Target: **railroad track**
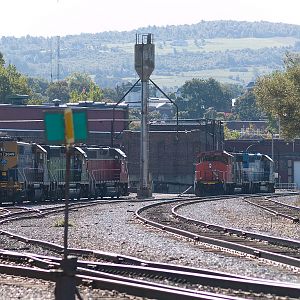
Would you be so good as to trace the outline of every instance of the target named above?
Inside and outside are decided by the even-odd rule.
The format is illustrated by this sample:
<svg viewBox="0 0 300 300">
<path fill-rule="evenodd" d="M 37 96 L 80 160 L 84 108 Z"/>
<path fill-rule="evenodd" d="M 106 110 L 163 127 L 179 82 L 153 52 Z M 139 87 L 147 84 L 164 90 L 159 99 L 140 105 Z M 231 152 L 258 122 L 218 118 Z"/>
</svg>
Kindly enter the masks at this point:
<svg viewBox="0 0 300 300">
<path fill-rule="evenodd" d="M 65 210 L 65 203 L 46 203 L 40 204 L 36 204 L 32 205 L 32 204 L 20 206 L 8 206 L 4 208 L 0 208 L 0 224 L 11 221 L 14 221 L 31 218 L 40 218 L 45 217 L 48 215 L 60 213 Z M 89 200 L 73 201 L 69 203 L 69 210 L 75 210 L 86 207 L 93 206 L 101 204 L 110 203 L 116 203 L 132 201 L 132 199 L 128 199 L 124 198 L 126 199 L 110 200 L 101 199 L 97 200 Z"/>
<path fill-rule="evenodd" d="M 168 203 L 157 203 L 143 207 L 136 212 L 137 217 L 145 223 L 160 229 L 198 241 L 209 247 L 216 247 L 221 251 L 231 251 L 239 255 L 243 254 L 255 258 L 259 258 L 278 263 L 284 264 L 296 268 L 300 268 L 300 241 L 275 237 L 217 225 L 204 222 L 183 216 L 177 213 L 178 209 L 184 206 L 193 204 L 204 201 L 215 201 L 224 199 L 224 197 L 221 198 L 215 197 L 208 200 L 202 199 L 203 200 L 181 201 L 171 201 Z"/>
<path fill-rule="evenodd" d="M 276 216 L 280 216 L 287 219 L 291 220 L 296 223 L 299 223 L 300 215 L 300 207 L 293 206 L 289 205 L 286 204 L 273 199 L 269 196 L 264 196 L 266 197 L 256 197 L 258 198 L 245 197 L 244 200 L 245 201 L 250 204 L 263 209 L 264 210 Z"/>
<path fill-rule="evenodd" d="M 299 286 L 294 284 L 284 284 L 272 281 L 248 278 L 241 276 L 235 276 L 220 272 L 206 270 L 166 264 L 155 263 L 126 256 L 109 256 L 105 253 L 105 260 L 118 261 L 118 263 L 106 263 L 94 261 L 79 260 L 77 264 L 76 277 L 77 284 L 88 284 L 98 288 L 109 289 L 113 289 L 133 295 L 161 299 L 174 299 L 175 296 L 181 299 L 242 299 L 239 297 L 254 299 L 258 298 L 261 299 L 262 294 L 269 295 L 271 290 L 273 296 L 299 297 Z M 62 261 L 60 258 L 30 254 L 22 254 L 9 251 L 0 251 L 0 267 L 0 272 L 16 276 L 24 276 L 53 281 L 58 280 L 60 273 L 59 268 Z M 87 250 L 75 249 L 70 249 L 70 253 L 75 253 L 82 256 L 87 254 Z M 1 263 L 5 258 L 6 264 Z M 13 263 L 9 266 L 7 262 Z M 97 257 L 101 257 L 100 252 Z"/>
<path fill-rule="evenodd" d="M 253 299 L 262 297 L 261 293 L 266 295 L 271 291 L 274 296 L 281 296 L 298 297 L 299 291 L 299 285 L 291 284 L 281 284 L 271 281 L 261 280 L 198 269 L 165 264 L 154 263 L 130 257 L 96 251 L 70 248 L 68 253 L 80 258 L 76 272 L 76 284 L 90 284 L 95 288 L 115 290 L 133 295 L 161 299 L 173 299 L 177 297 L 181 299 L 240 299 L 240 297 Z M 0 272 L 5 274 L 36 278 L 52 281 L 58 281 L 61 277 L 61 259 L 57 257 L 3 250 L 0 253 Z M 57 254 L 63 253 L 63 247 L 57 244 L 31 239 L 5 231 L 0 231 L 1 235 L 32 245 L 37 246 Z M 61 212 L 64 208 L 63 204 L 54 206 L 37 208 L 40 217 L 48 214 Z M 93 203 L 76 203 L 69 209 L 78 209 L 82 207 L 104 203 L 113 202 L 100 200 Z M 173 199 L 162 201 L 166 206 L 179 199 Z M 182 204 L 192 203 L 187 199 L 181 200 Z M 204 200 L 194 196 L 193 202 Z M 19 214 L 14 220 L 23 216 Z"/>
</svg>

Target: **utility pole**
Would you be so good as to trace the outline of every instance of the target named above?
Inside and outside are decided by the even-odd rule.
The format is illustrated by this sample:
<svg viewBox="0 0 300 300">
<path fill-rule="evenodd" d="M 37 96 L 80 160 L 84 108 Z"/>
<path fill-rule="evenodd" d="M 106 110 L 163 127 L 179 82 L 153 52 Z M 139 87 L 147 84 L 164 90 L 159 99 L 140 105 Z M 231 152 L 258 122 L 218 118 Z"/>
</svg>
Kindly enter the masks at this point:
<svg viewBox="0 0 300 300">
<path fill-rule="evenodd" d="M 152 196 L 152 187 L 150 182 L 149 165 L 149 139 L 148 118 L 149 102 L 148 104 L 149 94 L 149 80 L 155 66 L 155 47 L 152 42 L 153 38 L 152 34 L 136 34 L 135 55 L 135 69 L 140 78 L 142 83 L 141 108 L 141 117 L 140 150 L 140 182 L 138 192 L 138 198 L 147 198 Z"/>
</svg>

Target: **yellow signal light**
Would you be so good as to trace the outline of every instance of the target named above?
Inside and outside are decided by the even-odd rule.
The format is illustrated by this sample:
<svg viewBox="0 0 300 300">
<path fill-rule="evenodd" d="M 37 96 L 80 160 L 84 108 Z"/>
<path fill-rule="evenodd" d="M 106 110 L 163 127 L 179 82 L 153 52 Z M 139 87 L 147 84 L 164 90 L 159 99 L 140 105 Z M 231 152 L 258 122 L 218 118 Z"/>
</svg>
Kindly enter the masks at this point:
<svg viewBox="0 0 300 300">
<path fill-rule="evenodd" d="M 65 129 L 65 135 L 66 143 L 69 144 L 73 144 L 74 142 L 74 131 L 73 118 L 73 114 L 71 108 L 66 108 L 64 111 Z"/>
</svg>

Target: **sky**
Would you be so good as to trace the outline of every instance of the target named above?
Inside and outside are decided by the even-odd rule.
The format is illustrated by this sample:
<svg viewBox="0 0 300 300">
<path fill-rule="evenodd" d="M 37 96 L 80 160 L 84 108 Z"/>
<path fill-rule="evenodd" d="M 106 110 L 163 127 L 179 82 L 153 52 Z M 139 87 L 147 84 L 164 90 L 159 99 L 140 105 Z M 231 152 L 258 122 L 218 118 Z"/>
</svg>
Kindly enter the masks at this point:
<svg viewBox="0 0 300 300">
<path fill-rule="evenodd" d="M 1 0 L 0 36 L 46 36 L 65 35 L 85 33 L 94 33 L 106 31 L 128 31 L 151 25 L 162 26 L 171 25 L 194 24 L 203 20 L 207 21 L 212 20 L 262 21 L 279 22 L 300 25 L 300 0 L 294 0 L 147 0 L 48 0 Z"/>
</svg>

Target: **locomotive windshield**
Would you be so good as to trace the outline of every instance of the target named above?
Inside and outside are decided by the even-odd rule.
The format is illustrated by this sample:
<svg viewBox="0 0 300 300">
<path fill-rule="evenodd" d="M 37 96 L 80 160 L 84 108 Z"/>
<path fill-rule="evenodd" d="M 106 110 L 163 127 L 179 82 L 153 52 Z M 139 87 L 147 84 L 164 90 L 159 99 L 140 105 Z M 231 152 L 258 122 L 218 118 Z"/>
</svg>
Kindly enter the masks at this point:
<svg viewBox="0 0 300 300">
<path fill-rule="evenodd" d="M 208 155 L 201 157 L 199 160 L 199 162 L 206 162 L 204 161 L 210 162 L 212 161 L 221 162 L 225 164 L 229 163 L 228 162 L 228 158 L 224 156 L 216 155 Z"/>
</svg>

